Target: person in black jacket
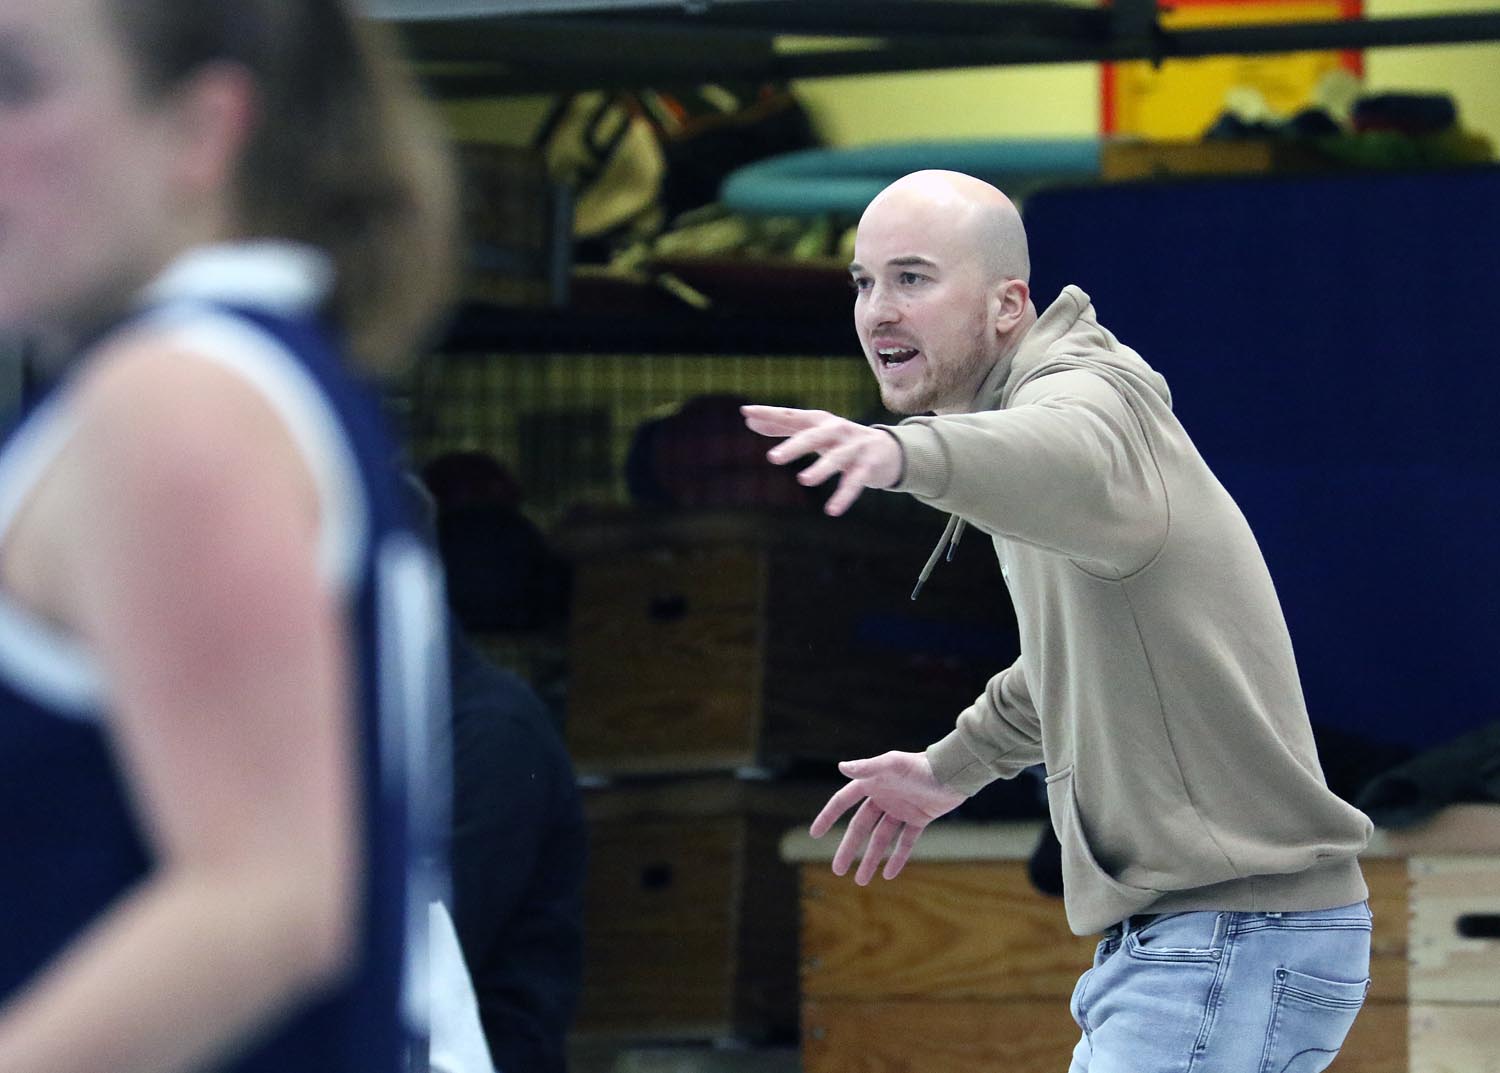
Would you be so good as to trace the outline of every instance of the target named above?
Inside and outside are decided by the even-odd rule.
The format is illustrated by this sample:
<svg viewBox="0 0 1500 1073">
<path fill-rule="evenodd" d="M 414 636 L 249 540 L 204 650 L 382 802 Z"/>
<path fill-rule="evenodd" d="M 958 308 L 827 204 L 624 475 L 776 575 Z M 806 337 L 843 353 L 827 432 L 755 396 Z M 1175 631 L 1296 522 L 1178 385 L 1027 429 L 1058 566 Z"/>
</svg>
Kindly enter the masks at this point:
<svg viewBox="0 0 1500 1073">
<path fill-rule="evenodd" d="M 566 1068 L 565 1041 L 578 1000 L 582 968 L 582 892 L 586 863 L 586 827 L 570 758 L 544 704 L 519 677 L 494 665 L 477 650 L 450 617 L 453 785 L 451 868 L 454 925 L 470 972 L 489 1049 L 499 1073 L 562 1073 Z"/>
<path fill-rule="evenodd" d="M 546 706 L 524 679 L 492 663 L 469 638 L 454 608 L 451 591 L 447 626 L 450 672 L 451 718 L 448 741 L 434 741 L 435 755 L 451 765 L 451 773 L 450 913 L 474 992 L 487 1045 L 497 1073 L 565 1073 L 566 1039 L 578 1002 L 582 972 L 582 906 L 588 836 L 571 758 Z M 437 548 L 443 506 L 422 478 L 406 472 L 409 507 L 429 544 Z"/>
</svg>

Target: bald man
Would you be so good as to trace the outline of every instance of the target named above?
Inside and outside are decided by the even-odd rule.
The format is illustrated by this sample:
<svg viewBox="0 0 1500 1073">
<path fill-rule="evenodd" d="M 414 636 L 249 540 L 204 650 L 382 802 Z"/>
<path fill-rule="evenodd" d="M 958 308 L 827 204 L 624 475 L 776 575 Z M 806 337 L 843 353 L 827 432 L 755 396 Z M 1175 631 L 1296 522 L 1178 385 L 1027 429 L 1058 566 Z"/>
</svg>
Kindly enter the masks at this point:
<svg viewBox="0 0 1500 1073">
<path fill-rule="evenodd" d="M 991 781 L 1045 763 L 1050 815 L 1062 848 L 1066 914 L 1073 932 L 1104 937 L 1070 1004 L 1082 1031 L 1070 1073 L 1313 1073 L 1331 1062 L 1361 1006 L 1368 982 L 1370 914 L 1357 856 L 1371 834 L 1370 820 L 1328 790 L 1314 746 L 1286 627 L 1267 569 L 1245 520 L 1178 423 L 1164 379 L 1099 323 L 1088 295 L 1070 285 L 1040 316 L 1030 298 L 1027 241 L 1018 211 L 1000 191 L 968 175 L 928 171 L 903 177 L 874 198 L 859 223 L 853 265 L 856 331 L 888 410 L 913 415 L 898 425 L 866 427 L 822 412 L 746 406 L 748 427 L 782 441 L 767 456 L 780 465 L 816 453 L 799 478 L 812 485 L 839 477 L 825 510 L 839 516 L 868 487 L 904 492 L 952 516 L 922 578 L 967 523 L 991 537 L 1017 616 L 1023 652 L 924 754 L 895 752 L 840 764 L 847 782 L 812 823 L 818 837 L 857 805 L 832 862 L 841 876 L 858 860 L 857 883 L 898 875 L 925 827 Z"/>
</svg>

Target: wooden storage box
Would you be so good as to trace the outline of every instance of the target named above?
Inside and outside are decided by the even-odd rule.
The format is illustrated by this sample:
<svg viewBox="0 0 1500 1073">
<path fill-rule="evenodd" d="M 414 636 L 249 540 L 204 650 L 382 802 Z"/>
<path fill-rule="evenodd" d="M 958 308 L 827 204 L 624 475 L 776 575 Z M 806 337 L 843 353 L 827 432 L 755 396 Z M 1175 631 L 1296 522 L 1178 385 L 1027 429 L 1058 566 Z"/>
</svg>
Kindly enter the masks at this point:
<svg viewBox="0 0 1500 1073">
<path fill-rule="evenodd" d="M 1014 620 L 992 551 L 984 537 L 974 536 L 953 563 L 942 563 L 916 603 L 908 599 L 914 579 L 941 527 L 881 531 L 849 520 L 719 513 L 629 520 L 572 531 L 564 538 L 577 563 L 569 654 L 568 737 L 575 763 L 583 774 L 656 773 L 775 767 L 799 760 L 835 760 L 924 746 L 947 732 L 956 716 L 1017 653 Z"/>
<path fill-rule="evenodd" d="M 797 902 L 795 869 L 780 859 L 777 846 L 787 826 L 809 820 L 836 786 L 831 783 L 755 784 L 721 777 L 589 790 L 585 802 L 590 824 L 590 864 L 585 903 L 585 973 L 576 1034 L 644 1039 L 761 1041 L 794 1038 L 797 1022 Z"/>
<path fill-rule="evenodd" d="M 828 872 L 828 847 L 794 835 L 785 840 L 784 853 L 801 864 L 803 1047 L 805 1073 L 900 1073 L 941 1069 L 946 1073 L 1053 1073 L 1066 1068 L 1079 1034 L 1067 1007 L 1077 977 L 1090 962 L 1097 939 L 1069 933 L 1060 901 L 1037 894 L 1028 880 L 1025 863 L 1038 831 L 1033 824 L 975 825 L 947 824 L 930 829 L 900 878 L 861 888 Z M 1422 832 L 1399 836 L 1380 834 L 1363 862 L 1374 916 L 1371 986 L 1365 1007 L 1332 1069 L 1341 1073 L 1481 1073 L 1500 1069 L 1500 939 L 1461 934 L 1488 931 L 1500 906 L 1500 808 L 1456 807 Z"/>
<path fill-rule="evenodd" d="M 1462 806 L 1449 810 L 1423 834 L 1398 840 L 1397 848 L 1413 853 L 1408 864 L 1410 886 L 1409 993 L 1411 1073 L 1500 1073 L 1500 807 Z M 1473 850 L 1487 845 L 1490 852 L 1482 854 Z"/>
</svg>

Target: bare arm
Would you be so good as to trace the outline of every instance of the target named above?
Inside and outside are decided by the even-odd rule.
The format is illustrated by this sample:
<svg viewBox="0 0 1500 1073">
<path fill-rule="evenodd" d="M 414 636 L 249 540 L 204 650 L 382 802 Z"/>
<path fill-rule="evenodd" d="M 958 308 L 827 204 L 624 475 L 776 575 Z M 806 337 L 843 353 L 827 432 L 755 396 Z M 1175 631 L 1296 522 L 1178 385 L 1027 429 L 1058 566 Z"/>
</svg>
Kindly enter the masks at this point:
<svg viewBox="0 0 1500 1073">
<path fill-rule="evenodd" d="M 68 579 L 40 608 L 86 639 L 110 681 L 109 732 L 157 867 L 0 1013 L 0 1072 L 145 1073 L 193 1069 L 231 1050 L 251 1032 L 336 978 L 351 958 L 358 863 L 345 620 L 339 600 L 316 574 L 315 555 L 318 521 L 312 487 L 284 428 L 254 391 L 225 370 L 193 358 L 142 350 L 114 355 L 80 385 L 81 430 L 47 479 L 48 513 L 15 539 L 30 542 L 38 576 Z"/>
</svg>

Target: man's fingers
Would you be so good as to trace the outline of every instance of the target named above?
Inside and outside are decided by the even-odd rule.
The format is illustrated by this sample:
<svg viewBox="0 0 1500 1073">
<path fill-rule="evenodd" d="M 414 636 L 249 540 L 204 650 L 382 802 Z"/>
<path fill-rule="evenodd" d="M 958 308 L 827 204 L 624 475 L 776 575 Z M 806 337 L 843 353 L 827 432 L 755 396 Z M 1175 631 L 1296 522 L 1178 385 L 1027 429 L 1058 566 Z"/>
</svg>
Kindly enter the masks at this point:
<svg viewBox="0 0 1500 1073">
<path fill-rule="evenodd" d="M 845 874 L 866 843 L 872 831 L 885 814 L 872 800 L 866 799 L 851 821 L 834 855 L 833 864 L 834 873 L 841 876 Z"/>
<path fill-rule="evenodd" d="M 797 480 L 806 486 L 813 486 L 821 484 L 834 474 L 848 469 L 857 463 L 858 453 L 858 446 L 854 444 L 833 447 L 824 453 L 814 462 L 798 473 Z"/>
<path fill-rule="evenodd" d="M 812 426 L 828 415 L 820 411 L 758 405 L 745 405 L 740 408 L 747 425 L 752 431 L 769 436 L 788 436 Z"/>
<path fill-rule="evenodd" d="M 835 492 L 826 503 L 824 509 L 825 513 L 831 516 L 840 516 L 857 500 L 867 486 L 865 480 L 867 469 L 861 465 L 857 465 L 845 471 Z"/>
<path fill-rule="evenodd" d="M 918 839 L 925 829 L 925 824 L 915 824 L 908 822 L 902 831 L 896 846 L 887 862 L 882 875 L 887 880 L 894 879 L 901 871 L 909 858 Z"/>
<path fill-rule="evenodd" d="M 851 782 L 836 791 L 814 820 L 810 828 L 810 834 L 814 837 L 822 837 L 848 809 L 866 797 L 866 791 L 859 783 Z"/>
<path fill-rule="evenodd" d="M 868 885 L 904 824 L 887 814 L 883 815 L 871 835 L 867 847 L 856 876 L 856 882 L 861 885 Z"/>
<path fill-rule="evenodd" d="M 768 459 L 777 464 L 787 463 L 809 454 L 819 454 L 826 455 L 836 450 L 850 438 L 851 431 L 860 427 L 839 418 L 822 422 L 798 432 L 767 452 Z"/>
</svg>

